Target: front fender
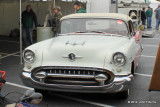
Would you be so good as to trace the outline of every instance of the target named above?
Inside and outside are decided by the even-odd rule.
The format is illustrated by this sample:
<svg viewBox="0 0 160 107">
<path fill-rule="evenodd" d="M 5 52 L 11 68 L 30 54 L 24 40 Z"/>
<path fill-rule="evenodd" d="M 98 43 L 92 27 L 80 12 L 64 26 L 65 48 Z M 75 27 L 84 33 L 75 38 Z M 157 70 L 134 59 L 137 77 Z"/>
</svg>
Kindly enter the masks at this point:
<svg viewBox="0 0 160 107">
<path fill-rule="evenodd" d="M 34 52 L 35 56 L 35 61 L 31 63 L 28 63 L 24 61 L 24 66 L 23 70 L 29 72 L 33 71 L 31 70 L 42 65 L 43 57 L 43 53 L 44 49 L 52 39 L 48 39 L 50 40 L 47 40 L 37 43 L 26 48 L 24 51 L 27 50 L 32 50 L 30 51 Z"/>
<path fill-rule="evenodd" d="M 133 59 L 132 52 L 130 49 L 131 45 L 132 44 L 128 43 L 124 45 L 119 48 L 114 50 L 115 51 L 111 51 L 108 53 L 107 54 L 105 58 L 104 67 L 104 69 L 107 69 L 111 71 L 116 75 L 127 75 L 131 73 L 131 67 Z M 113 59 L 113 55 L 118 52 L 119 52 L 120 52 L 124 54 L 126 58 L 126 62 L 125 65 L 119 67 L 115 65 L 114 66 Z"/>
</svg>

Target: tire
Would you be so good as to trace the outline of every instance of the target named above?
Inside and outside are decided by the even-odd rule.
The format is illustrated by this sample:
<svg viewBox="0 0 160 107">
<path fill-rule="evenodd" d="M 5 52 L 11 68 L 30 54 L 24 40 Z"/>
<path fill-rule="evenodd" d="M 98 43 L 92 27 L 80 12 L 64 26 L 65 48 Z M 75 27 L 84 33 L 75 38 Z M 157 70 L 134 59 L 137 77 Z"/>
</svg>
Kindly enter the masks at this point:
<svg viewBox="0 0 160 107">
<path fill-rule="evenodd" d="M 127 99 L 129 95 L 129 89 L 126 91 L 117 93 L 118 100 L 119 99 Z"/>
</svg>

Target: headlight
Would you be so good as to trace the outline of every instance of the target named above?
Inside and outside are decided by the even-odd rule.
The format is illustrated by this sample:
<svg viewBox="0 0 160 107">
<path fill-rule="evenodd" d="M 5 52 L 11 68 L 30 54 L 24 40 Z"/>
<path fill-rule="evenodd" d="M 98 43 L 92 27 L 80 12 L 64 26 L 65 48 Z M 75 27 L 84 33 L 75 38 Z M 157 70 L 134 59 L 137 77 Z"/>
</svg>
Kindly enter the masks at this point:
<svg viewBox="0 0 160 107">
<path fill-rule="evenodd" d="M 23 55 L 23 56 L 25 62 L 32 63 L 33 62 L 35 58 L 35 54 L 30 50 L 26 50 Z"/>
<path fill-rule="evenodd" d="M 118 66 L 122 66 L 126 63 L 126 59 L 124 55 L 125 54 L 123 54 L 119 52 L 118 52 L 114 54 L 113 57 L 113 61 L 114 65 Z"/>
</svg>

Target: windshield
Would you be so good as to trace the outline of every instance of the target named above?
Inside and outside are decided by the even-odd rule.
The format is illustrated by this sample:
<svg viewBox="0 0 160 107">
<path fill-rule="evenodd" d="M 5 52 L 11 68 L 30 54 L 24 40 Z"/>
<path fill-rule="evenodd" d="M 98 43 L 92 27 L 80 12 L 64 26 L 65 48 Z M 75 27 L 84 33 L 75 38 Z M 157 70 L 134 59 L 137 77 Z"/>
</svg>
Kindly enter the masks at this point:
<svg viewBox="0 0 160 107">
<path fill-rule="evenodd" d="M 112 19 L 106 19 L 102 18 L 98 19 L 89 19 L 91 18 L 86 19 L 82 18 L 83 19 L 71 19 L 63 20 L 61 23 L 60 34 L 78 33 L 102 33 L 113 34 L 125 36 L 128 36 L 128 31 L 127 26 L 124 21 L 120 20 Z"/>
</svg>

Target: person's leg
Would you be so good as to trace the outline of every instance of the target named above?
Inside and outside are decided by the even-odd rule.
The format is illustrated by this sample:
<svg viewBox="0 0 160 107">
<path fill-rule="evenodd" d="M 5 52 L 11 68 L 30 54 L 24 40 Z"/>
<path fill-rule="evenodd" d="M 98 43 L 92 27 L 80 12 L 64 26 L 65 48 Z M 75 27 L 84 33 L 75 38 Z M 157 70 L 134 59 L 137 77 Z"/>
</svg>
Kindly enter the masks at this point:
<svg viewBox="0 0 160 107">
<path fill-rule="evenodd" d="M 149 17 L 147 17 L 147 28 L 149 28 Z"/>
<path fill-rule="evenodd" d="M 152 27 L 150 26 L 151 22 L 150 17 L 149 16 L 148 19 L 148 28 Z"/>
<path fill-rule="evenodd" d="M 33 43 L 33 28 L 29 28 L 29 35 L 31 46 Z"/>
<path fill-rule="evenodd" d="M 146 24 L 146 19 L 144 19 L 144 29 Z"/>
<path fill-rule="evenodd" d="M 24 28 L 22 30 L 22 42 L 25 47 L 27 46 L 27 30 L 28 29 Z"/>
<path fill-rule="evenodd" d="M 142 20 L 142 25 L 145 25 L 145 19 Z"/>
<path fill-rule="evenodd" d="M 158 26 L 157 24 L 158 29 L 156 30 L 159 30 L 160 20 L 159 18 L 158 20 Z"/>
<path fill-rule="evenodd" d="M 156 29 L 159 29 L 159 19 L 156 19 Z"/>
<path fill-rule="evenodd" d="M 53 38 L 54 37 L 56 36 L 56 31 L 53 32 L 54 34 Z"/>
<path fill-rule="evenodd" d="M 150 17 L 150 27 L 152 27 L 152 17 Z"/>
<path fill-rule="evenodd" d="M 151 28 L 151 17 L 148 17 L 147 20 L 148 20 L 147 23 L 148 21 L 147 27 L 150 28 Z"/>
<path fill-rule="evenodd" d="M 144 25 L 146 25 L 146 19 L 144 19 Z"/>
</svg>

